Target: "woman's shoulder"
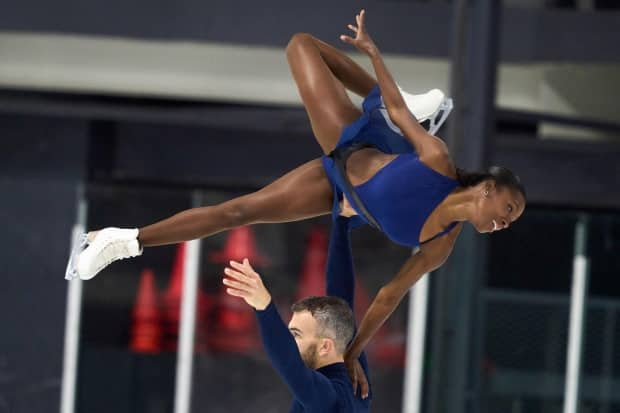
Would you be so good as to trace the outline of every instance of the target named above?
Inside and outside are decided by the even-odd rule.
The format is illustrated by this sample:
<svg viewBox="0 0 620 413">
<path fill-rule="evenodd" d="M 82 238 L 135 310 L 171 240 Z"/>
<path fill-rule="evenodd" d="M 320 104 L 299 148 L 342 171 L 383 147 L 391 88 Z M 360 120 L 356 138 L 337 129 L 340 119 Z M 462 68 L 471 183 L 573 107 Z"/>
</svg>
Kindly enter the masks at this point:
<svg viewBox="0 0 620 413">
<path fill-rule="evenodd" d="M 457 179 L 456 168 L 452 160 L 445 144 L 442 140 L 441 142 L 443 146 L 438 144 L 436 149 L 427 151 L 418 157 L 419 161 L 432 170 L 448 178 L 455 180 Z"/>
</svg>

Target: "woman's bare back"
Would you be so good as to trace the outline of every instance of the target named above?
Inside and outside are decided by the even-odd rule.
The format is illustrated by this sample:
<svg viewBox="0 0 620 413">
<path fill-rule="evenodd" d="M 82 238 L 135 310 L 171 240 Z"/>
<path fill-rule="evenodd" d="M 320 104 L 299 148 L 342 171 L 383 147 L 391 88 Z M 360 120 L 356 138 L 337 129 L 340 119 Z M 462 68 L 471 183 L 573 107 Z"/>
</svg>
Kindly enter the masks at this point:
<svg viewBox="0 0 620 413">
<path fill-rule="evenodd" d="M 368 181 L 380 170 L 398 156 L 397 154 L 387 154 L 377 149 L 368 147 L 358 150 L 352 153 L 347 160 L 346 167 L 347 175 L 351 184 L 355 186 L 360 185 Z"/>
<path fill-rule="evenodd" d="M 393 160 L 398 155 L 394 154 L 387 154 L 374 148 L 363 148 L 356 151 L 350 155 L 346 162 L 346 167 L 347 177 L 353 186 L 360 185 L 368 181 L 380 170 Z M 348 217 L 356 215 L 356 211 L 351 206 L 344 193 L 343 198 L 340 204 L 340 215 Z"/>
</svg>

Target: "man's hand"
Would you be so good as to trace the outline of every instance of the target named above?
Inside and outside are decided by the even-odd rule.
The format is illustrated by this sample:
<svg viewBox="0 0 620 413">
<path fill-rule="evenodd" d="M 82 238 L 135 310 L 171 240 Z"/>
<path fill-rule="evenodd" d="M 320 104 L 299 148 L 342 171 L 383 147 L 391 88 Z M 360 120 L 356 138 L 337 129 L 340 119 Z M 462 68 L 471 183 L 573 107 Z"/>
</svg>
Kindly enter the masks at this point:
<svg viewBox="0 0 620 413">
<path fill-rule="evenodd" d="M 343 42 L 353 45 L 361 52 L 370 56 L 377 52 L 377 47 L 366 30 L 364 22 L 365 15 L 365 11 L 361 10 L 359 14 L 356 15 L 356 22 L 357 26 L 350 24 L 347 27 L 355 34 L 355 38 L 345 35 L 341 35 L 340 38 Z"/>
<path fill-rule="evenodd" d="M 223 278 L 223 283 L 228 287 L 226 290 L 229 295 L 243 298 L 248 304 L 258 310 L 263 310 L 268 306 L 271 301 L 271 296 L 265 287 L 259 274 L 255 272 L 247 258 L 241 263 L 234 261 L 230 261 L 230 267 L 227 267 L 224 271 L 227 277 Z"/>
<path fill-rule="evenodd" d="M 353 386 L 354 393 L 356 393 L 359 385 L 361 399 L 364 399 L 368 397 L 369 393 L 369 387 L 368 383 L 367 378 L 362 367 L 357 357 L 352 358 L 352 357 L 347 355 L 345 358 L 345 364 L 349 373 Z"/>
</svg>

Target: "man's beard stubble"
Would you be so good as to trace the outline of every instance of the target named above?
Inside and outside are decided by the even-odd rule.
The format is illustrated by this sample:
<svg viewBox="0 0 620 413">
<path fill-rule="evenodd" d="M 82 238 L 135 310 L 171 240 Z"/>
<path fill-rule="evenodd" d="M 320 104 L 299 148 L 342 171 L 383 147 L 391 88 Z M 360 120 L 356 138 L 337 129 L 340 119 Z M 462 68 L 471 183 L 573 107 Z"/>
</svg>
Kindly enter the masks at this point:
<svg viewBox="0 0 620 413">
<path fill-rule="evenodd" d="M 318 364 L 317 359 L 317 346 L 315 342 L 314 344 L 310 345 L 301 355 L 302 359 L 307 367 L 314 370 Z"/>
</svg>

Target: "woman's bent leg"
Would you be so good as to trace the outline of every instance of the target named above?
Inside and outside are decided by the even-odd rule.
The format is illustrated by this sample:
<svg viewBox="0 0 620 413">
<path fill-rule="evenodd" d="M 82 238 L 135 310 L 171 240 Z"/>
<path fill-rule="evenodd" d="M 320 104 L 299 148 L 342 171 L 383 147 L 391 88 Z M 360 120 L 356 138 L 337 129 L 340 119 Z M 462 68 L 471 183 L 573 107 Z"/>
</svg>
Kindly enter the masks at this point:
<svg viewBox="0 0 620 413">
<path fill-rule="evenodd" d="M 321 55 L 332 72 L 344 86 L 347 89 L 353 92 L 364 99 L 377 84 L 376 79 L 368 72 L 343 52 L 335 47 L 312 36 L 314 42 L 320 50 Z"/>
<path fill-rule="evenodd" d="M 324 153 L 329 153 L 335 148 L 343 128 L 353 122 L 361 115 L 361 111 L 351 101 L 342 82 L 334 75 L 323 56 L 315 38 L 307 34 L 299 33 L 292 37 L 287 47 L 287 58 L 294 78 L 304 105 L 308 114 L 313 132 Z"/>
</svg>

